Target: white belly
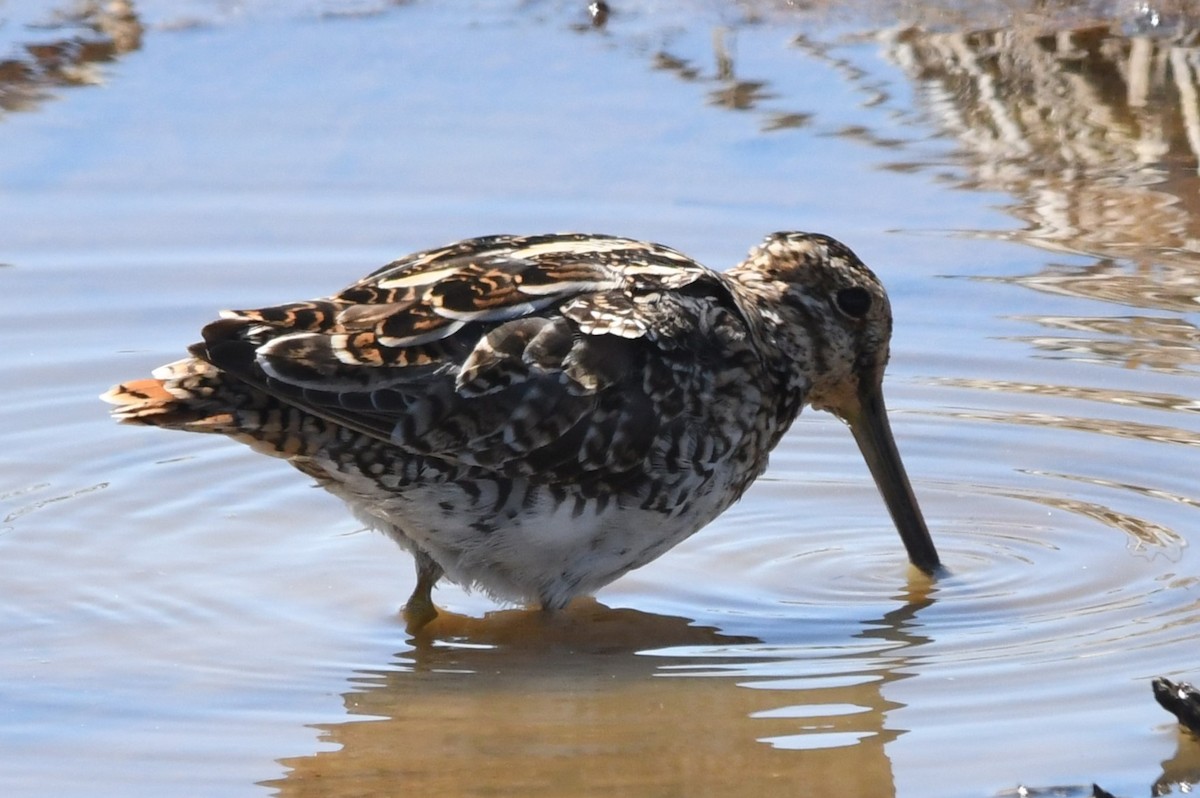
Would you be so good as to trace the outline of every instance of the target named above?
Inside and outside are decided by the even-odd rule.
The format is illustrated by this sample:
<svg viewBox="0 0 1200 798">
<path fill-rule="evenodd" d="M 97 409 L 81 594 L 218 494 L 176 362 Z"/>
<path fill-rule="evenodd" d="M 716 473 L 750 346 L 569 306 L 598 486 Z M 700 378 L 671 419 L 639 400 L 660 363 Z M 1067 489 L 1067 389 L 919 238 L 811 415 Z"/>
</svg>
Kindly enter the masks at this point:
<svg viewBox="0 0 1200 798">
<path fill-rule="evenodd" d="M 329 474 L 336 481 L 326 487 L 346 500 L 365 523 L 381 528 L 407 549 L 418 548 L 429 554 L 444 570 L 448 579 L 468 588 L 477 588 L 500 600 L 538 603 L 550 608 L 562 607 L 574 596 L 591 593 L 629 571 L 650 562 L 707 524 L 736 498 L 721 471 L 696 486 L 667 511 L 645 510 L 634 496 L 558 501 L 552 488 L 514 480 L 512 490 L 501 497 L 501 483 L 492 480 L 472 481 L 469 490 L 455 483 L 411 485 L 382 497 L 374 480 L 342 472 Z"/>
</svg>

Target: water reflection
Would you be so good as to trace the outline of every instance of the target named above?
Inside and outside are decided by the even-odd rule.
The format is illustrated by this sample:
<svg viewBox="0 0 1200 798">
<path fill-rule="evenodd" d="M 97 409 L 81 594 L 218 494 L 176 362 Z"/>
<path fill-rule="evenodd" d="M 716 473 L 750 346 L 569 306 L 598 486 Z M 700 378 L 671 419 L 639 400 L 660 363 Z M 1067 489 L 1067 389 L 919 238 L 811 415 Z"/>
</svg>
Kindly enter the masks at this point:
<svg viewBox="0 0 1200 798">
<path fill-rule="evenodd" d="M 497 611 L 482 619 L 447 616 L 434 621 L 390 669 L 358 672 L 343 700 L 351 721 L 317 726 L 338 749 L 282 761 L 290 770 L 284 779 L 270 783 L 282 796 L 392 794 L 398 789 L 421 795 L 458 795 L 488 787 L 521 794 L 662 793 L 682 794 L 893 795 L 894 781 L 886 746 L 904 732 L 889 717 L 904 705 L 885 696 L 889 684 L 910 677 L 913 649 L 927 643 L 916 615 L 934 602 L 928 579 L 895 598 L 899 605 L 849 640 L 823 644 L 774 645 L 692 624 L 689 620 L 579 602 L 558 619 L 523 611 Z"/>
<path fill-rule="evenodd" d="M 1200 56 L 1194 29 L 1176 28 L 1168 35 L 1125 35 L 1115 23 L 1082 27 L 1056 27 L 1050 20 L 995 29 L 940 32 L 909 28 L 893 33 L 884 44 L 888 56 L 907 73 L 921 93 L 922 104 L 938 126 L 957 140 L 971 175 L 962 182 L 971 187 L 1010 192 L 1017 198 L 1009 210 L 1028 224 L 1019 237 L 1052 249 L 1095 254 L 1101 260 L 1083 269 L 1050 266 L 1045 272 L 1015 279 L 1030 287 L 1143 307 L 1195 311 L 1200 244 L 1200 195 L 1196 173 L 1200 150 Z M 1138 254 L 1153 253 L 1154 261 L 1126 261 L 1136 241 Z"/>
<path fill-rule="evenodd" d="M 670 72 L 686 82 L 702 82 L 712 86 L 707 93 L 708 105 L 735 111 L 755 110 L 763 103 L 778 96 L 768 89 L 769 83 L 766 79 L 749 79 L 738 77 L 736 55 L 738 28 L 715 27 L 712 32 L 713 71 L 709 74 L 689 60 L 672 54 L 665 49 L 655 52 L 651 63 L 654 69 Z M 808 124 L 813 115 L 806 112 L 776 112 L 767 113 L 763 126 L 765 132 L 802 127 Z"/>
<path fill-rule="evenodd" d="M 1080 332 L 1083 336 L 1021 336 L 1016 338 L 1059 357 L 1112 364 L 1124 368 L 1145 368 L 1173 372 L 1192 370 L 1200 363 L 1200 328 L 1184 318 L 1136 316 L 1128 317 L 1053 317 L 1026 317 L 1045 328 Z M 1093 265 L 1073 268 L 1051 265 L 1036 274 L 984 279 L 1023 286 L 1048 293 L 1080 297 L 1132 307 L 1147 308 L 1177 313 L 1188 313 L 1200 308 L 1200 262 L 1177 255 L 1175 262 L 1160 261 L 1152 266 L 1142 263 L 1121 263 L 1105 258 Z"/>
<path fill-rule="evenodd" d="M 1195 413 L 1200 411 L 1200 400 L 1172 394 L 1145 392 L 1136 392 L 1118 389 L 1046 384 L 978 378 L 943 378 L 936 380 L 937 384 L 949 387 L 964 387 L 972 389 L 1076 399 L 1158 410 L 1170 410 Z"/>
<path fill-rule="evenodd" d="M 1055 333 L 1013 337 L 1054 358 L 1171 373 L 1193 372 L 1200 361 L 1200 328 L 1180 315 L 1200 310 L 1200 68 L 1195 21 L 1146 12 L 1128 20 L 1124 30 L 1116 21 L 1076 27 L 1037 15 L 1003 28 L 935 32 L 910 26 L 885 39 L 886 54 L 915 82 L 928 115 L 961 146 L 960 161 L 968 167 L 965 186 L 1011 193 L 1016 199 L 1008 210 L 1026 223 L 1025 230 L 1007 235 L 1049 250 L 1092 256 L 1090 264 L 1049 263 L 1035 273 L 977 279 L 1022 286 L 1043 293 L 1158 311 L 1172 316 L 1020 316 Z M 1166 428 L 1054 418 L 1043 414 L 1024 414 L 1008 420 L 1195 445 L 1195 434 Z"/>
<path fill-rule="evenodd" d="M 714 80 L 719 87 L 709 92 L 709 103 L 715 106 L 727 108 L 731 110 L 748 110 L 754 108 L 763 101 L 774 96 L 765 90 L 766 81 L 744 80 L 738 79 L 735 73 L 733 47 L 736 43 L 736 34 L 725 28 L 716 28 L 713 32 L 713 47 L 716 64 Z"/>
<path fill-rule="evenodd" d="M 1195 114 L 1197 51 L 1187 30 L 1175 36 L 1125 35 L 1113 23 L 1077 28 L 1055 26 L 1052 20 L 1023 21 L 998 29 L 933 32 L 911 27 L 891 34 L 887 53 L 922 90 L 925 104 L 939 124 L 991 168 L 978 177 L 994 186 L 1006 180 L 1019 187 L 1053 190 L 1055 184 L 1035 182 L 1032 178 L 1069 181 L 1111 175 L 1122 179 L 1098 184 L 1089 204 L 1081 196 L 1063 208 L 1082 209 L 1114 197 L 1105 190 L 1122 183 L 1156 182 L 1163 164 L 1185 164 L 1194 170 L 1200 150 L 1200 118 Z M 1065 211 L 1056 216 L 1066 222 L 1072 216 Z"/>
<path fill-rule="evenodd" d="M 1118 261 L 1106 257 L 1089 266 L 1075 267 L 1051 264 L 1038 274 L 1018 276 L 1001 280 L 1048 293 L 1080 297 L 1128 306 L 1186 313 L 1200 309 L 1200 260 L 1183 253 L 1174 253 L 1169 259 L 1156 259 L 1154 263 L 1143 261 Z M 1138 240 L 1130 237 L 1127 242 Z"/>
<path fill-rule="evenodd" d="M 1033 412 L 1013 412 L 973 410 L 939 412 L 939 414 L 964 420 L 1017 424 L 1035 427 L 1044 427 L 1083 432 L 1099 433 L 1116 437 L 1161 443 L 1181 444 L 1187 446 L 1200 446 L 1200 434 L 1168 426 L 1137 422 Z"/>
<path fill-rule="evenodd" d="M 31 110 L 50 97 L 54 89 L 75 86 L 96 85 L 103 82 L 103 76 L 96 66 L 140 48 L 144 29 L 131 2 L 127 0 L 109 0 L 105 2 L 81 0 L 69 6 L 52 11 L 42 23 L 29 31 L 30 38 L 40 38 L 49 32 L 56 34 L 55 38 L 22 44 L 16 54 L 0 60 L 0 110 L 10 112 Z"/>
<path fill-rule="evenodd" d="M 1026 343 L 1054 358 L 1079 360 L 1126 368 L 1136 368 L 1168 373 L 1195 372 L 1200 365 L 1200 328 L 1182 318 L 1142 316 L 1085 316 L 1065 317 L 1057 316 L 1019 317 L 1015 320 L 1032 321 L 1052 330 L 1083 334 L 1068 336 L 1015 336 L 1011 339 Z"/>
<path fill-rule="evenodd" d="M 1162 773 L 1151 786 L 1150 792 L 1152 796 L 1184 795 L 1194 794 L 1196 786 L 1200 784 L 1200 740 L 1184 731 L 1179 730 L 1177 736 L 1177 750 L 1171 758 L 1162 762 Z"/>
</svg>

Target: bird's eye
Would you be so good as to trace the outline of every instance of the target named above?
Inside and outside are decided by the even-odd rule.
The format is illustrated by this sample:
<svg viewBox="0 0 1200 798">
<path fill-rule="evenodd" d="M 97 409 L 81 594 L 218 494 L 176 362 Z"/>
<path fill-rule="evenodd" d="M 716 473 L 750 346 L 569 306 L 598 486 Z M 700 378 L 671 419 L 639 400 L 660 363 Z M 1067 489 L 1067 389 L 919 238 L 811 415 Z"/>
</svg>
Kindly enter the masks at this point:
<svg viewBox="0 0 1200 798">
<path fill-rule="evenodd" d="M 836 304 L 841 311 L 852 318 L 859 319 L 865 316 L 871 308 L 872 298 L 866 289 L 859 287 L 850 287 L 839 290 L 836 295 Z"/>
</svg>

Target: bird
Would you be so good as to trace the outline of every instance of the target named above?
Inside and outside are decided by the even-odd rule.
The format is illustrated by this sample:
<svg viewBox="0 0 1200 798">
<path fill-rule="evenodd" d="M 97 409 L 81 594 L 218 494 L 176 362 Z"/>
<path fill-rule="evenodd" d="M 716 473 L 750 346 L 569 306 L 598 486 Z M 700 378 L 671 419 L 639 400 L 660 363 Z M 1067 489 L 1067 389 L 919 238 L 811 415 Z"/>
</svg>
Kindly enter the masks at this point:
<svg viewBox="0 0 1200 798">
<path fill-rule="evenodd" d="M 769 456 L 805 406 L 830 412 L 849 425 L 914 566 L 932 576 L 942 565 L 893 439 L 882 392 L 893 324 L 888 296 L 875 274 L 843 243 L 821 233 L 779 232 L 766 236 L 737 266 L 719 273 L 664 245 L 615 236 L 571 233 L 477 237 L 407 255 L 326 298 L 220 313 L 183 358 L 101 395 L 121 422 L 227 436 L 267 455 L 283 459 L 346 502 L 360 521 L 389 535 L 416 560 L 417 584 L 403 611 L 410 628 L 419 629 L 438 615 L 432 588 L 443 578 L 496 599 L 555 611 L 657 558 L 729 509 L 767 468 Z"/>
</svg>

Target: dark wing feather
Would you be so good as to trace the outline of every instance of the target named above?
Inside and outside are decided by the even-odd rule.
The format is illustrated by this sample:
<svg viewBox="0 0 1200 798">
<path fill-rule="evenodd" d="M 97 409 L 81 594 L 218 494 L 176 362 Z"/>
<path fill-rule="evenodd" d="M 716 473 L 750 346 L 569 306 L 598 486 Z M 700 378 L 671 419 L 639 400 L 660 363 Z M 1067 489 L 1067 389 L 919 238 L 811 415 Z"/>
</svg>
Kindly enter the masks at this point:
<svg viewBox="0 0 1200 798">
<path fill-rule="evenodd" d="M 291 404 L 413 453 L 509 473 L 558 477 L 582 472 L 619 473 L 641 462 L 661 426 L 679 412 L 677 371 L 688 362 L 685 333 L 702 334 L 709 314 L 731 305 L 719 276 L 671 250 L 622 238 L 563 235 L 518 238 L 495 236 L 413 255 L 387 266 L 330 299 L 229 313 L 203 330 L 204 342 L 193 349 L 195 355 Z"/>
</svg>

